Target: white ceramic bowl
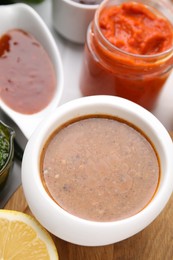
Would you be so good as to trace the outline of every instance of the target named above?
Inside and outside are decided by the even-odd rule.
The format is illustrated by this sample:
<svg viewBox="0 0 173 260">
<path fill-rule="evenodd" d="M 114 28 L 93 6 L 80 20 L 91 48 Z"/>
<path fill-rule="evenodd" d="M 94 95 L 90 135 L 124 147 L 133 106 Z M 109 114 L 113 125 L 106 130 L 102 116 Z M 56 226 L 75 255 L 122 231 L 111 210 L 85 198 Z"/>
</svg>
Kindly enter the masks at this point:
<svg viewBox="0 0 173 260">
<path fill-rule="evenodd" d="M 33 134 L 26 147 L 24 154 L 22 165 L 22 183 L 26 199 L 32 212 L 42 225 L 55 235 L 67 241 L 81 245 L 92 246 L 97 246 L 109 244 L 117 242 L 127 238 L 142 230 L 154 220 L 164 208 L 173 190 L 173 143 L 168 133 L 164 127 L 156 117 L 146 110 L 138 105 L 127 100 L 121 98 L 110 96 L 92 96 L 74 100 L 61 106 L 57 109 L 47 118 L 42 123 Z M 51 133 L 65 122 L 76 117 L 91 114 L 103 114 L 116 116 L 122 118 L 135 125 L 145 132 L 156 148 L 161 164 L 161 175 L 159 187 L 152 201 L 140 212 L 132 217 L 112 222 L 97 222 L 81 219 L 68 213 L 57 205 L 49 196 L 43 187 L 39 172 L 40 162 L 40 156 L 43 146 Z"/>
<path fill-rule="evenodd" d="M 89 24 L 92 20 L 93 18 L 98 5 L 88 5 L 79 3 L 72 0 L 53 0 L 52 3 L 52 16 L 54 28 L 64 37 L 69 40 L 78 43 L 83 44 L 85 41 L 87 29 Z"/>
<path fill-rule="evenodd" d="M 52 35 L 47 26 L 42 19 L 34 9 L 28 5 L 18 3 L 20 4 L 16 4 L 0 6 L 0 15 L 1 19 L 0 26 L 0 35 L 4 34 L 11 29 L 21 29 L 33 35 L 41 44 L 44 48 L 48 54 L 54 67 L 55 74 L 57 82 L 56 85 L 56 91 L 52 100 L 49 105 L 39 112 L 31 115 L 27 115 L 16 112 L 10 108 L 0 99 L 0 107 L 8 116 L 14 120 L 14 121 L 19 127 L 27 140 L 29 138 L 36 127 L 45 116 L 45 115 L 50 113 L 54 108 L 58 106 L 62 95 L 63 89 L 63 80 L 64 80 L 62 63 L 61 59 L 60 54 L 55 41 Z"/>
</svg>

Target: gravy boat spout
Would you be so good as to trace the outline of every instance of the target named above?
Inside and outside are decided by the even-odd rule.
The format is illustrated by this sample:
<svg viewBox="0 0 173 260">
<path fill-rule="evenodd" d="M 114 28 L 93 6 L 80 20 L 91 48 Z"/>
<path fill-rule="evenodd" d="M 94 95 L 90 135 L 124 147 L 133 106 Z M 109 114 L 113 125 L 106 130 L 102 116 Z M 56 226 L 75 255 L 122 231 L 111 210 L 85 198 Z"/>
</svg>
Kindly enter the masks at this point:
<svg viewBox="0 0 173 260">
<path fill-rule="evenodd" d="M 60 101 L 62 95 L 64 78 L 63 77 L 63 71 L 62 62 L 58 48 L 54 39 L 52 35 L 47 26 L 37 12 L 33 8 L 26 4 L 21 4 L 16 4 L 0 6 L 0 15 L 1 19 L 0 28 L 0 35 L 5 34 L 8 30 L 18 29 L 22 30 L 32 35 L 41 45 L 47 53 L 53 66 L 55 75 L 56 82 L 55 91 L 53 97 L 46 107 L 44 107 L 41 111 L 31 114 L 22 113 L 15 111 L 5 103 L 2 98 L 1 85 L 0 88 L 0 110 L 4 112 L 7 116 L 11 118 L 14 122 L 20 129 L 26 138 L 29 139 L 31 135 L 39 123 L 57 107 Z"/>
</svg>

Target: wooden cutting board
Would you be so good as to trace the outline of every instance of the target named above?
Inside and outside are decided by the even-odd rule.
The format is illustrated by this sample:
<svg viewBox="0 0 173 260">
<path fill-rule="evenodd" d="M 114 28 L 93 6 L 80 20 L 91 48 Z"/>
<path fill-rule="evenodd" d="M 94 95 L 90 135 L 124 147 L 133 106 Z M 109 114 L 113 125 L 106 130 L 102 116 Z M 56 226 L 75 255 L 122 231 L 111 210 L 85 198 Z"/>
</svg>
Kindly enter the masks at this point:
<svg viewBox="0 0 173 260">
<path fill-rule="evenodd" d="M 120 242 L 111 245 L 99 247 L 87 247 L 75 245 L 64 241 L 52 235 L 58 250 L 60 260 L 147 260 L 169 260 L 173 259 L 173 194 L 167 205 L 163 211 L 155 221 L 149 225 L 146 229 L 130 238 Z M 22 188 L 21 186 L 15 193 L 4 208 L 8 209 L 15 210 L 27 213 L 32 215 L 25 199 Z M 173 140 L 173 132 L 170 134 Z"/>
</svg>

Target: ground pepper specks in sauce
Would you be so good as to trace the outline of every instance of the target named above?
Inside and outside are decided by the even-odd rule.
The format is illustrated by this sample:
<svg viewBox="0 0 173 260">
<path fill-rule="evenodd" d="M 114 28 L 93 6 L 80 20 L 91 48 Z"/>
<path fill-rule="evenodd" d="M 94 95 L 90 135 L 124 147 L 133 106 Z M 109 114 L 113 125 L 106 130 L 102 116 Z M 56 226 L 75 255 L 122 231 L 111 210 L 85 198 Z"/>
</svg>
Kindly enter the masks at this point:
<svg viewBox="0 0 173 260">
<path fill-rule="evenodd" d="M 9 107 L 18 112 L 25 114 L 32 114 L 38 112 L 47 106 L 53 97 L 54 93 L 55 93 L 56 81 L 54 70 L 50 60 L 47 54 L 40 43 L 30 34 L 24 31 L 16 29 L 14 29 L 7 32 L 1 36 L 0 41 L 0 95 L 2 99 Z"/>
<path fill-rule="evenodd" d="M 59 205 L 67 211 L 82 218 L 97 221 L 111 221 L 125 218 L 134 215 L 145 207 L 152 198 L 156 191 L 159 180 L 159 161 L 154 149 L 148 140 L 142 134 L 126 123 L 118 120 L 105 118 L 87 118 L 71 123 L 61 129 L 50 138 L 44 148 L 41 160 L 41 167 L 43 182 L 48 192 Z"/>
</svg>

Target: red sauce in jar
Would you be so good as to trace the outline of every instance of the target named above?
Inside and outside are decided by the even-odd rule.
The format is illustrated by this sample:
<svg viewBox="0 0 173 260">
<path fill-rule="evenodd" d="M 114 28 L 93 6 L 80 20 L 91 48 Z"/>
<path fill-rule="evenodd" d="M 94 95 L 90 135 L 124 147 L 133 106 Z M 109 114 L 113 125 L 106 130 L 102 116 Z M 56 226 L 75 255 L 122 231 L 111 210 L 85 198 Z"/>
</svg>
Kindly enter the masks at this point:
<svg viewBox="0 0 173 260">
<path fill-rule="evenodd" d="M 0 95 L 2 99 L 9 107 L 18 112 L 25 114 L 30 114 L 37 113 L 48 105 L 52 98 L 55 92 L 56 84 L 56 79 L 54 70 L 48 55 L 40 43 L 30 34 L 24 31 L 16 29 L 13 29 L 4 34 L 0 39 Z"/>
<path fill-rule="evenodd" d="M 153 8 L 148 8 L 142 4 L 135 2 L 130 2 L 119 5 L 110 6 L 108 1 L 96 11 L 95 18 L 88 31 L 87 40 L 85 46 L 83 63 L 80 80 L 80 85 L 81 91 L 84 96 L 101 94 L 116 95 L 130 100 L 137 103 L 150 110 L 154 108 L 158 97 L 170 73 L 173 63 L 173 52 L 171 48 L 173 47 L 173 27 L 169 21 L 158 11 Z"/>
<path fill-rule="evenodd" d="M 101 30 L 103 34 L 112 44 L 121 49 L 127 52 L 137 54 L 147 55 L 156 54 L 164 51 L 168 49 L 172 46 L 173 40 L 173 29 L 170 23 L 165 19 L 155 14 L 148 9 L 142 4 L 138 3 L 128 2 L 130 3 L 124 3 L 119 6 L 110 6 L 103 9 L 100 14 L 99 21 L 99 25 Z"/>
</svg>

